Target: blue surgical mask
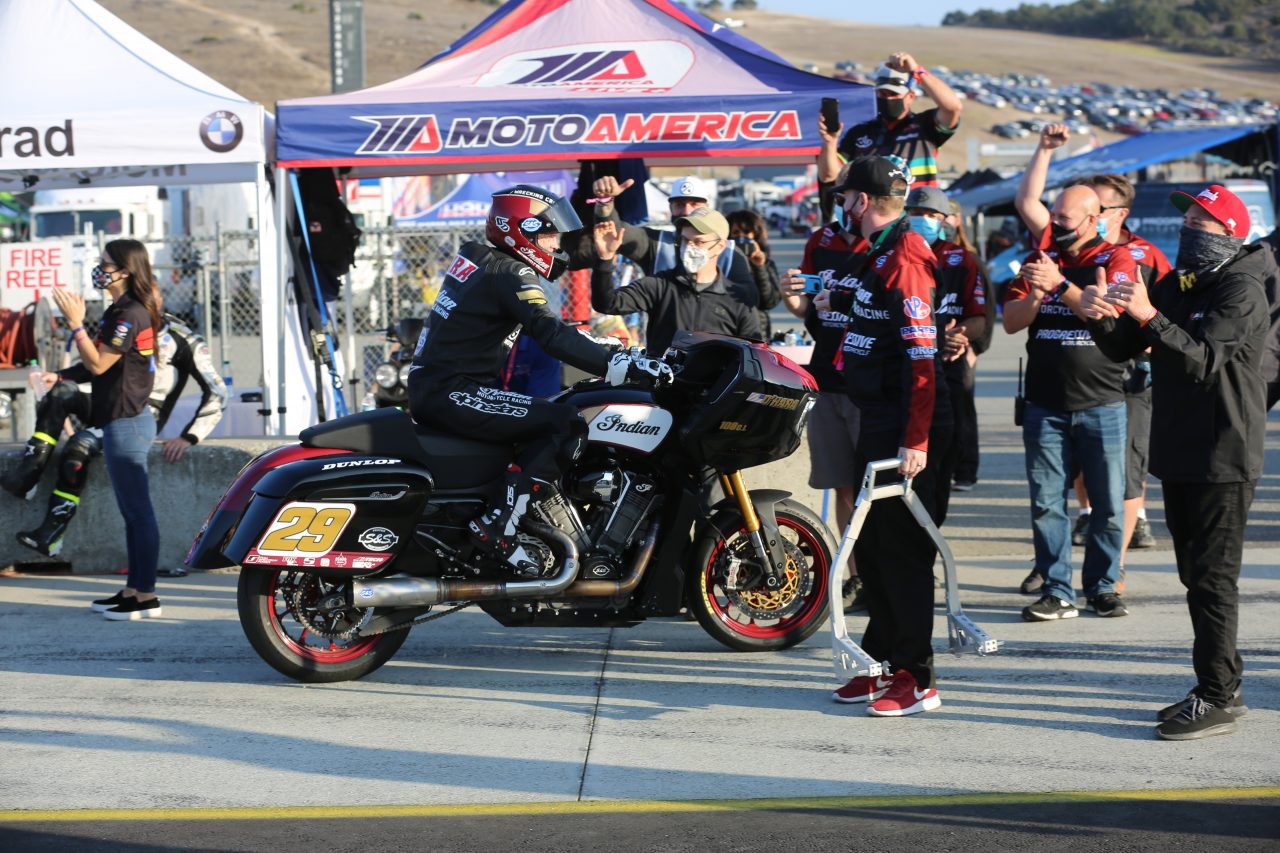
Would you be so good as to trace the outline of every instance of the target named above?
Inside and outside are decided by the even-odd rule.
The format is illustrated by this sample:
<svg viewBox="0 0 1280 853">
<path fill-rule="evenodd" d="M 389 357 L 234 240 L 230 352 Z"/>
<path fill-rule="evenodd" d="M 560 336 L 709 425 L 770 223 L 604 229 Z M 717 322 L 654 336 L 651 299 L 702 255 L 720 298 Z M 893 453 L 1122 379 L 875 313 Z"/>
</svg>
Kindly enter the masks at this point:
<svg viewBox="0 0 1280 853">
<path fill-rule="evenodd" d="M 1097 234 L 1099 238 L 1106 238 L 1108 231 L 1107 221 L 1099 216 L 1097 223 Z"/>
<path fill-rule="evenodd" d="M 910 216 L 909 219 L 911 229 L 925 238 L 926 242 L 930 244 L 934 243 L 938 238 L 941 231 L 942 221 L 924 216 Z"/>
<path fill-rule="evenodd" d="M 850 232 L 849 221 L 846 212 L 842 206 L 836 206 L 833 212 L 834 220 L 841 230 L 846 232 Z"/>
</svg>

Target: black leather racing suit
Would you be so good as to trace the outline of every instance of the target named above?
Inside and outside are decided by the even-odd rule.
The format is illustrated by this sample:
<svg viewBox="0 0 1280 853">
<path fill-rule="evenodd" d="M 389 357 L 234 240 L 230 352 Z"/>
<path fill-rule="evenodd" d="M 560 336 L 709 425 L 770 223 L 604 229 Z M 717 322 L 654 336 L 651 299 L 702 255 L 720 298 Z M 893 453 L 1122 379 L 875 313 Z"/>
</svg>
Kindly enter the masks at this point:
<svg viewBox="0 0 1280 853">
<path fill-rule="evenodd" d="M 562 466 L 585 434 L 585 425 L 574 407 L 499 389 L 500 377 L 510 346 L 521 331 L 533 337 L 549 354 L 593 375 L 603 375 L 608 367 L 609 351 L 592 339 L 568 327 L 548 309 L 544 282 L 531 268 L 479 242 L 467 242 L 453 261 L 417 344 L 408 383 L 411 416 L 420 423 L 463 436 L 492 442 L 525 444 L 516 461 L 525 474 L 555 483 Z"/>
</svg>

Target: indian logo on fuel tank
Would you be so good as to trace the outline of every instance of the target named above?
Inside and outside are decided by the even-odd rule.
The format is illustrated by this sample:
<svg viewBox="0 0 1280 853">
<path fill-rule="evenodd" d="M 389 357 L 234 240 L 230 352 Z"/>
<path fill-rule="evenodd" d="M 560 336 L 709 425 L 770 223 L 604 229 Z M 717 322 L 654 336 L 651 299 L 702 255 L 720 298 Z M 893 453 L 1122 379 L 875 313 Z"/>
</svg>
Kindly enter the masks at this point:
<svg viewBox="0 0 1280 853">
<path fill-rule="evenodd" d="M 643 92 L 652 93 L 668 91 L 688 73 L 694 61 L 693 51 L 685 44 L 667 39 L 637 43 L 597 42 L 518 52 L 504 57 L 477 80 L 475 85 L 488 87 L 513 85 L 600 92 Z"/>
</svg>

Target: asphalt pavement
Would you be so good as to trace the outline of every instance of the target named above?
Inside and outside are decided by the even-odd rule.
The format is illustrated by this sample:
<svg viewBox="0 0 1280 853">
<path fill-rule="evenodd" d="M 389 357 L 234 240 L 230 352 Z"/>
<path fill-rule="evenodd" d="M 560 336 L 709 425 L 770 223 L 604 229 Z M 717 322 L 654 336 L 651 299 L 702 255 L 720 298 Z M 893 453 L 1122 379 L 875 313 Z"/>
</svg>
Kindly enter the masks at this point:
<svg viewBox="0 0 1280 853">
<path fill-rule="evenodd" d="M 1153 483 L 1150 503 L 1159 546 L 1129 554 L 1129 618 L 1027 624 L 1018 615 L 1030 598 L 1016 592 L 1031 554 L 1019 437 L 1009 421 L 1019 341 L 999 335 L 978 376 L 985 457 L 977 490 L 956 496 L 945 533 L 957 549 L 966 612 L 1005 643 L 997 655 L 950 657 L 941 610 L 934 629 L 942 709 L 907 719 L 877 719 L 828 699 L 835 686 L 828 631 L 784 652 L 748 655 L 727 651 L 689 621 L 655 620 L 630 629 L 504 629 L 473 608 L 414 630 L 395 659 L 359 683 L 306 686 L 287 681 L 256 658 L 237 625 L 234 574 L 204 573 L 161 582 L 165 618 L 141 623 L 106 623 L 87 604 L 119 587 L 119 578 L 88 576 L 0 576 L 0 617 L 7 649 L 0 670 L 0 834 L 6 850 L 258 850 L 270 848 L 495 850 L 511 844 L 525 849 L 752 850 L 803 844 L 843 849 L 1280 850 L 1280 626 L 1280 443 L 1274 419 L 1268 434 L 1268 465 L 1253 511 L 1242 581 L 1240 640 L 1249 710 L 1235 735 L 1179 744 L 1154 739 L 1152 713 L 1191 687 L 1190 629 Z M 854 614 L 849 629 L 858 636 L 864 619 Z"/>
</svg>

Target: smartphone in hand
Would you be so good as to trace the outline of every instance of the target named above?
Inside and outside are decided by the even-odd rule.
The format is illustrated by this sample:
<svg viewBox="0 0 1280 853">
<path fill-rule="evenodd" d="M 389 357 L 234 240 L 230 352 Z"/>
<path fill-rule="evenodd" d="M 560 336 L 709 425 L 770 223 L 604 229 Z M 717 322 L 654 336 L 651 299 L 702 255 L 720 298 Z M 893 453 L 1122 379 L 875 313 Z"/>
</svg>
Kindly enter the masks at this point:
<svg viewBox="0 0 1280 853">
<path fill-rule="evenodd" d="M 824 97 L 821 101 L 820 113 L 825 127 L 828 133 L 836 133 L 840 130 L 839 108 L 839 104 L 838 100 L 834 98 Z"/>
<path fill-rule="evenodd" d="M 825 282 L 821 276 L 812 274 L 800 274 L 795 276 L 803 280 L 804 284 L 802 292 L 806 294 L 816 294 L 823 290 L 825 286 Z"/>
</svg>

